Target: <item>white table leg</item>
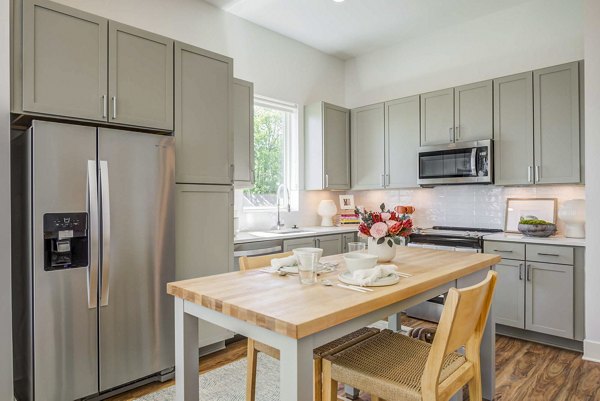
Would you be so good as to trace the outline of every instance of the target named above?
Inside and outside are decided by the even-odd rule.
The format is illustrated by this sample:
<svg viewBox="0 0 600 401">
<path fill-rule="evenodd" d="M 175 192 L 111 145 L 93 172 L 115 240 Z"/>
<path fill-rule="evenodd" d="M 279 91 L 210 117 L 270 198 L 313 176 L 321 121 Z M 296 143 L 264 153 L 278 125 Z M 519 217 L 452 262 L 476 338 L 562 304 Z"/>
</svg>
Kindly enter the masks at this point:
<svg viewBox="0 0 600 401">
<path fill-rule="evenodd" d="M 398 314 L 393 314 L 389 316 L 388 317 L 388 329 L 398 333 L 401 329 L 401 313 L 396 313 Z"/>
<path fill-rule="evenodd" d="M 280 401 L 312 401 L 313 391 L 312 361 L 313 359 L 313 342 L 311 336 L 296 340 L 290 339 L 290 345 L 282 348 L 280 351 Z"/>
<path fill-rule="evenodd" d="M 198 373 L 199 365 L 198 342 L 198 319 L 192 315 L 185 313 L 184 308 L 185 301 L 180 298 L 175 298 L 175 359 L 176 397 L 176 401 L 199 401 Z"/>
</svg>

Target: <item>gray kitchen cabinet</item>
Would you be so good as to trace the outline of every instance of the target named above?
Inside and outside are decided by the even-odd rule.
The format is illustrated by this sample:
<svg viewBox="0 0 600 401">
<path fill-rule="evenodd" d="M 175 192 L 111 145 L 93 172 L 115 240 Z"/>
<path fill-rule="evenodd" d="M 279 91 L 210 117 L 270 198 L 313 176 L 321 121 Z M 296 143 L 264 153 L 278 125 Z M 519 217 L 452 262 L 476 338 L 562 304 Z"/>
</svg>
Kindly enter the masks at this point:
<svg viewBox="0 0 600 401">
<path fill-rule="evenodd" d="M 493 311 L 496 323 L 518 328 L 525 329 L 525 297 L 524 262 L 522 261 L 503 259 L 501 263 L 497 264 L 494 269 L 498 272 L 498 279 L 495 290 Z"/>
<path fill-rule="evenodd" d="M 234 150 L 234 183 L 237 188 L 244 188 L 251 187 L 254 183 L 254 94 L 253 83 L 239 79 L 234 79 L 233 88 L 233 110 Z"/>
<path fill-rule="evenodd" d="M 376 189 L 385 187 L 385 162 L 384 158 L 385 140 L 385 136 L 384 103 L 377 104 L 358 108 L 351 111 L 351 145 L 352 157 L 351 161 L 352 171 L 352 189 Z"/>
<path fill-rule="evenodd" d="M 12 112 L 19 113 L 45 114 L 98 121 L 106 121 L 108 77 L 107 73 L 108 55 L 108 20 L 91 14 L 44 0 L 27 0 L 14 3 L 14 17 L 13 44 Z"/>
<path fill-rule="evenodd" d="M 540 184 L 581 183 L 580 135 L 579 80 L 579 66 L 577 62 L 551 67 L 534 71 L 534 117 L 535 181 Z"/>
<path fill-rule="evenodd" d="M 573 266 L 535 262 L 527 262 L 526 301 L 526 329 L 538 332 L 566 338 L 573 338 L 574 332 L 574 317 Z"/>
<path fill-rule="evenodd" d="M 348 251 L 348 244 L 352 242 L 356 242 L 356 233 L 352 232 L 354 233 L 346 233 L 342 234 L 342 253 L 347 253 Z"/>
<path fill-rule="evenodd" d="M 193 185 L 177 184 L 176 189 L 176 280 L 181 280 L 224 273 L 233 270 L 233 191 L 231 186 L 201 185 Z M 210 345 L 232 337 L 232 333 L 217 326 L 204 322 L 199 322 L 200 347 Z"/>
<path fill-rule="evenodd" d="M 327 235 L 315 237 L 315 243 L 317 248 L 323 249 L 323 256 L 337 255 L 342 253 L 342 243 L 343 243 L 341 235 Z"/>
<path fill-rule="evenodd" d="M 302 238 L 288 239 L 283 241 L 283 252 L 289 252 L 295 249 L 299 248 L 312 247 L 316 247 L 315 237 L 306 237 Z"/>
<path fill-rule="evenodd" d="M 533 184 L 534 149 L 533 130 L 533 76 L 532 72 L 527 72 L 497 79 L 494 80 L 494 156 L 495 184 L 500 185 L 518 185 Z"/>
<path fill-rule="evenodd" d="M 454 88 L 441 90 L 427 93 L 420 95 L 421 103 L 421 146 L 446 144 L 454 142 Z"/>
<path fill-rule="evenodd" d="M 169 130 L 173 130 L 173 40 L 145 31 L 112 21 L 109 21 L 109 122 L 135 126 Z"/>
<path fill-rule="evenodd" d="M 493 138 L 493 110 L 492 81 L 490 80 L 457 87 L 454 90 L 454 128 L 455 142 L 485 140 Z"/>
<path fill-rule="evenodd" d="M 391 101 L 385 103 L 385 188 L 409 188 L 418 187 L 417 181 L 418 173 L 418 157 L 417 150 L 420 144 L 420 98 L 418 95 Z"/>
<path fill-rule="evenodd" d="M 348 109 L 323 102 L 319 102 L 305 107 L 304 115 L 305 123 L 305 190 L 345 190 L 350 189 L 350 113 Z"/>
<path fill-rule="evenodd" d="M 233 183 L 233 112 L 233 59 L 188 45 L 177 42 L 175 46 L 175 126 L 176 148 L 176 179 L 178 183 L 229 184 Z"/>
</svg>

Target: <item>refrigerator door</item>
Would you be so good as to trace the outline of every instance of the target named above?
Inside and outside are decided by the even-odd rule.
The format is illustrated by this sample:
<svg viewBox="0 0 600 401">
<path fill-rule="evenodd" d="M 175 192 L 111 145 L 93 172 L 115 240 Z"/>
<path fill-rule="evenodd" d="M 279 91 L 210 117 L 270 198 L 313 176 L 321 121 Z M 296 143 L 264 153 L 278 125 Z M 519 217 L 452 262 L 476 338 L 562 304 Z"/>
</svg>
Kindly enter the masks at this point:
<svg viewBox="0 0 600 401">
<path fill-rule="evenodd" d="M 95 194 L 96 128 L 45 122 L 33 121 L 33 224 L 33 328 L 35 396 L 38 400 L 62 401 L 76 399 L 97 393 L 98 389 L 97 318 L 97 309 L 94 305 L 97 294 L 96 278 L 92 271 L 98 264 L 97 233 L 98 227 L 93 225 L 93 199 L 87 199 Z M 46 271 L 44 267 L 44 213 L 68 213 L 72 212 L 88 212 L 89 236 L 89 263 L 88 267 L 70 268 Z M 89 161 L 92 165 L 91 182 L 88 173 Z"/>
<path fill-rule="evenodd" d="M 166 292 L 166 284 L 175 278 L 174 191 L 174 139 L 169 136 L 105 129 L 99 129 L 98 141 L 100 194 L 102 217 L 101 249 L 100 346 L 100 391 L 104 391 L 174 366 L 174 301 Z"/>
</svg>

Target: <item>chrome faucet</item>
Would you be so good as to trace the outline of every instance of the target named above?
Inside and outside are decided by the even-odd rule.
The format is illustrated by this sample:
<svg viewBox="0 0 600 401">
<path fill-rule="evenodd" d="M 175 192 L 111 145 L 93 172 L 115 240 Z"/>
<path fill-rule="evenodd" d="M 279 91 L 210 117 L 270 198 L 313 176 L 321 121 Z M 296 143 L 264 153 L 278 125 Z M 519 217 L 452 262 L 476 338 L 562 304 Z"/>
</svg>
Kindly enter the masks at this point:
<svg viewBox="0 0 600 401">
<path fill-rule="evenodd" d="M 283 190 L 285 197 L 286 195 L 287 203 L 287 212 L 291 212 L 290 198 L 290 194 L 289 190 L 284 184 L 280 184 L 277 189 L 276 195 L 277 199 L 276 198 L 277 206 L 277 222 L 276 229 L 278 230 L 282 229 L 285 225 L 281 222 L 280 215 L 280 205 L 281 201 L 280 194 Z"/>
</svg>

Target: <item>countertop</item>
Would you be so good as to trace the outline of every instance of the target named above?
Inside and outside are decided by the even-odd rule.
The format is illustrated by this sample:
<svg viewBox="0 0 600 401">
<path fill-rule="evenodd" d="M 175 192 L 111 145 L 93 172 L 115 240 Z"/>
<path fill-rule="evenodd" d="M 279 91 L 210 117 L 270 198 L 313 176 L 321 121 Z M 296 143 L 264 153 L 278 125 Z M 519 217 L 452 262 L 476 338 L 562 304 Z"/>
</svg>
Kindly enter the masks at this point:
<svg viewBox="0 0 600 401">
<path fill-rule="evenodd" d="M 585 239 L 569 238 L 558 235 L 545 238 L 528 237 L 521 234 L 507 233 L 495 233 L 493 234 L 485 235 L 483 239 L 493 241 L 516 242 L 538 244 L 546 244 L 548 245 L 585 247 Z"/>
<path fill-rule="evenodd" d="M 308 237 L 312 237 L 320 235 L 337 234 L 357 232 L 357 225 L 348 225 L 346 226 L 323 227 L 319 226 L 300 227 L 301 232 L 290 234 L 274 234 L 266 236 L 251 234 L 259 230 L 239 232 L 234 238 L 234 244 L 264 241 L 275 240 L 298 238 Z"/>
</svg>

